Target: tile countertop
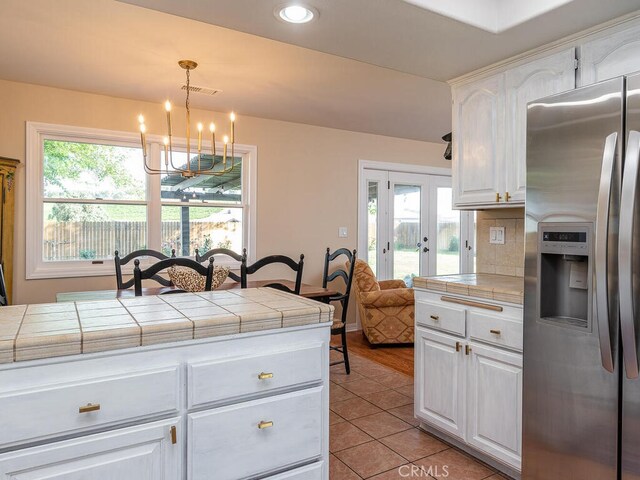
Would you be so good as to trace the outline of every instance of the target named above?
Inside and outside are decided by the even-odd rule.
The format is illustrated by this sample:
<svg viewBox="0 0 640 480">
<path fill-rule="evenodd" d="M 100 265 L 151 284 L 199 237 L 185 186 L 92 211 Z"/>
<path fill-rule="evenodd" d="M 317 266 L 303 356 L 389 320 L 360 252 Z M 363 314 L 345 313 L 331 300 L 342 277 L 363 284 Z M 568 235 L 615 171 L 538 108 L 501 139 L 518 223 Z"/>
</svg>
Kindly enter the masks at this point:
<svg viewBox="0 0 640 480">
<path fill-rule="evenodd" d="M 448 275 L 428 277 L 417 277 L 413 279 L 414 287 L 427 289 L 433 291 L 450 293 L 517 304 L 522 305 L 523 301 L 524 285 L 524 279 L 521 277 L 491 274 L 462 274 L 458 275 Z"/>
<path fill-rule="evenodd" d="M 334 307 L 329 305 L 269 288 L 246 289 L 197 293 L 170 294 L 113 300 L 24 305 L 0 307 L 0 363 L 4 363 L 135 347 L 179 341 L 328 322 L 332 322 Z"/>
</svg>

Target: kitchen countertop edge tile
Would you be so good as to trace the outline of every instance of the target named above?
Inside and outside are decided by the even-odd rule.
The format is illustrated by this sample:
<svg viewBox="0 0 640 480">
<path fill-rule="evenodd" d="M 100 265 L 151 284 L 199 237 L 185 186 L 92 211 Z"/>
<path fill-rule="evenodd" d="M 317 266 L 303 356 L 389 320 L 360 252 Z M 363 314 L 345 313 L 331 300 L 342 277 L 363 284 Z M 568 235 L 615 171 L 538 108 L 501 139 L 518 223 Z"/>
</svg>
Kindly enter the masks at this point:
<svg viewBox="0 0 640 480">
<path fill-rule="evenodd" d="M 523 305 L 524 281 L 523 277 L 493 274 L 480 274 L 447 275 L 428 277 L 414 277 L 413 282 L 414 287 L 441 293 L 449 293 L 481 299 Z"/>
</svg>

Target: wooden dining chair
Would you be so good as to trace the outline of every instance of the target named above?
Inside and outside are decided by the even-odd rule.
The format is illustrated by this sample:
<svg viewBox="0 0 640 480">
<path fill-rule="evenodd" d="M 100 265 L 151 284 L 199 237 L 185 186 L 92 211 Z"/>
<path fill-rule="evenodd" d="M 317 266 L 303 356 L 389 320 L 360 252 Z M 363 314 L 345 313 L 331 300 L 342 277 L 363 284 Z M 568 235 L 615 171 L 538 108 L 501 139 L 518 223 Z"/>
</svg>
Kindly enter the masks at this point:
<svg viewBox="0 0 640 480">
<path fill-rule="evenodd" d="M 224 248 L 220 248 L 212 249 L 208 251 L 202 255 L 199 254 L 199 251 L 196 247 L 195 252 L 195 258 L 197 262 L 202 263 L 206 261 L 210 258 L 216 255 L 224 255 L 232 258 L 237 261 L 241 262 L 241 265 L 246 263 L 247 256 L 247 252 L 246 247 L 243 251 L 242 255 L 235 252 L 229 249 Z M 231 271 L 229 271 L 228 277 L 237 282 L 241 282 L 241 276 Z"/>
<path fill-rule="evenodd" d="M 280 255 L 271 255 L 258 260 L 251 265 L 247 266 L 245 261 L 241 266 L 241 288 L 247 288 L 247 276 L 253 274 L 265 266 L 273 264 L 284 264 L 296 272 L 295 286 L 293 290 L 281 283 L 277 282 L 268 283 L 263 287 L 269 287 L 299 295 L 302 283 L 302 277 L 304 262 L 304 256 L 302 253 L 298 262 L 288 256 Z"/>
<path fill-rule="evenodd" d="M 160 260 L 143 271 L 140 267 L 140 259 L 134 259 L 134 273 L 133 277 L 135 296 L 142 296 L 142 280 L 155 279 L 159 272 L 173 266 L 187 267 L 194 270 L 201 275 L 205 277 L 205 291 L 210 291 L 212 286 L 214 269 L 213 264 L 214 260 L 212 256 L 207 267 L 198 262 L 189 258 L 181 257 L 176 258 L 174 257 Z M 182 293 L 184 290 L 175 289 L 166 293 Z"/>
<path fill-rule="evenodd" d="M 343 358 L 342 360 L 331 362 L 330 365 L 345 364 L 346 373 L 350 375 L 350 368 L 347 345 L 346 327 L 347 319 L 347 315 L 354 269 L 357 256 L 357 250 L 350 251 L 345 248 L 340 248 L 331 253 L 327 247 L 325 257 L 322 286 L 326 289 L 329 282 L 339 278 L 345 283 L 345 288 L 344 293 L 331 296 L 327 298 L 327 303 L 335 302 L 339 302 L 341 306 L 341 313 L 339 318 L 334 318 L 331 330 L 331 335 L 340 335 L 341 339 L 341 344 L 337 346 L 334 345 L 330 346 L 330 350 L 336 351 L 342 354 Z M 330 267 L 330 263 L 342 255 L 346 256 L 346 261 L 329 274 Z"/>
<path fill-rule="evenodd" d="M 128 289 L 134 285 L 134 277 L 126 281 L 123 281 L 122 266 L 125 265 L 131 261 L 143 257 L 152 257 L 161 260 L 177 257 L 173 248 L 171 258 L 158 251 L 147 249 L 142 249 L 130 253 L 122 258 L 119 257 L 119 253 L 116 249 L 114 256 L 115 267 L 117 287 L 118 290 Z M 169 287 L 172 286 L 171 281 L 159 275 L 155 275 L 152 279 L 161 285 Z"/>
</svg>

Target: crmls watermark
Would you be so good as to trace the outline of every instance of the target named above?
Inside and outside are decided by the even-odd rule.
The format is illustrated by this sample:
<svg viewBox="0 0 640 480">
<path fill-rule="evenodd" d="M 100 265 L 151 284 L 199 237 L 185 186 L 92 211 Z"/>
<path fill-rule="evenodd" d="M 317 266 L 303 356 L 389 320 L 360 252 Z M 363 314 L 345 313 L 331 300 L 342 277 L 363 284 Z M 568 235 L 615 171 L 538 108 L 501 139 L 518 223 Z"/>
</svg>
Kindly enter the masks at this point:
<svg viewBox="0 0 640 480">
<path fill-rule="evenodd" d="M 429 466 L 429 467 L 413 465 L 405 465 L 398 468 L 399 475 L 403 478 L 436 478 L 434 479 L 446 478 L 449 476 L 448 465 L 440 466 Z"/>
</svg>

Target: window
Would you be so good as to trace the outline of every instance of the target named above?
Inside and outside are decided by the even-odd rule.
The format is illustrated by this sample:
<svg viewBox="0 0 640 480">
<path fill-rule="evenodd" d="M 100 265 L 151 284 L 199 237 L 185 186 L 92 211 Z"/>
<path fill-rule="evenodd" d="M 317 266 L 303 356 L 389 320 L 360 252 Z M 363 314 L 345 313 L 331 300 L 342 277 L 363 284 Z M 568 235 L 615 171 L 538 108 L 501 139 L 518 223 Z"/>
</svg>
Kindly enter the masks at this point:
<svg viewBox="0 0 640 480">
<path fill-rule="evenodd" d="M 234 170 L 221 176 L 203 176 L 184 178 L 179 174 L 145 175 L 138 134 L 33 123 L 27 123 L 27 253 L 27 279 L 99 275 L 110 275 L 113 271 L 112 259 L 115 249 L 124 254 L 143 248 L 158 250 L 170 255 L 174 248 L 178 256 L 192 256 L 196 247 L 203 251 L 218 247 L 225 247 L 239 252 L 245 246 L 251 255 L 255 250 L 255 147 L 236 146 Z M 158 166 L 164 163 L 160 137 L 147 136 L 149 163 Z M 186 142 L 174 138 L 174 165 L 186 164 Z"/>
</svg>

